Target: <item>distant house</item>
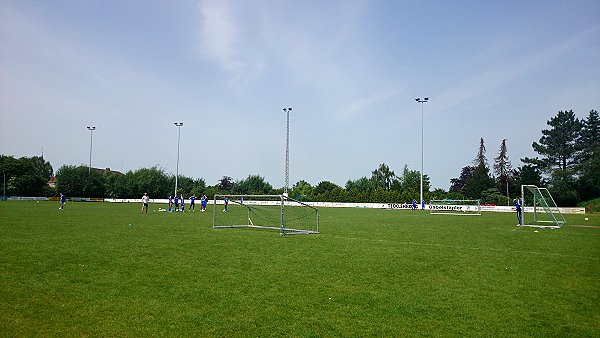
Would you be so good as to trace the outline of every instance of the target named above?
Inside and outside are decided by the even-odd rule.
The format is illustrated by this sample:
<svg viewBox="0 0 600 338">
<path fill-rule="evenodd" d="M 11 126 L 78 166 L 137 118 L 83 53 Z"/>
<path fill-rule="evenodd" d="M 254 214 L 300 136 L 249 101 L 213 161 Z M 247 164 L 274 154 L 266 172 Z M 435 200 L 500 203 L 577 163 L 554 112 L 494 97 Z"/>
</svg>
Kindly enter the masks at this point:
<svg viewBox="0 0 600 338">
<path fill-rule="evenodd" d="M 52 176 L 52 178 L 51 176 L 48 182 L 48 186 L 55 189 L 57 180 L 56 176 Z"/>
</svg>

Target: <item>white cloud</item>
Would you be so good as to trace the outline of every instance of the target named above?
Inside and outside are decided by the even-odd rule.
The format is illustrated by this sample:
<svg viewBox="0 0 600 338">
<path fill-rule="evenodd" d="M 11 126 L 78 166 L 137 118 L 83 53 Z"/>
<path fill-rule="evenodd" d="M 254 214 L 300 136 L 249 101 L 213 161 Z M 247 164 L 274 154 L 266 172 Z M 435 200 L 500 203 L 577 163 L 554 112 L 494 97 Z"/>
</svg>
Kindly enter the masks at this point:
<svg viewBox="0 0 600 338">
<path fill-rule="evenodd" d="M 225 0 L 210 0 L 202 2 L 198 5 L 200 13 L 202 17 L 201 30 L 201 35 L 202 43 L 199 51 L 220 64 L 227 70 L 235 70 L 241 64 L 237 60 L 237 51 L 236 47 L 239 37 L 239 28 L 238 30 L 231 3 Z"/>
</svg>

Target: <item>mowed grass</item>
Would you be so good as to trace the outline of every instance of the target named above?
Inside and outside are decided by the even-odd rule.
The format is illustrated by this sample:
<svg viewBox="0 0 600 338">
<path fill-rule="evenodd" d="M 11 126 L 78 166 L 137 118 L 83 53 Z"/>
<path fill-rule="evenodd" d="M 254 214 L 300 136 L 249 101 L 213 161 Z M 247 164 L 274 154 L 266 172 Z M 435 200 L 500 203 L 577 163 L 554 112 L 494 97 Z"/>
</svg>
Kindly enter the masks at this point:
<svg viewBox="0 0 600 338">
<path fill-rule="evenodd" d="M 600 215 L 566 215 L 569 225 L 559 230 L 517 228 L 514 214 L 485 213 L 481 216 L 443 216 L 411 211 L 359 209 L 320 209 L 320 234 L 280 237 L 278 232 L 253 229 L 212 229 L 212 207 L 205 213 L 168 213 L 155 211 L 160 205 L 151 204 L 149 214 L 139 214 L 140 204 L 70 203 L 60 212 L 56 202 L 7 202 L 0 202 L 0 336 L 179 336 L 260 337 L 375 336 L 598 336 L 600 331 Z"/>
</svg>

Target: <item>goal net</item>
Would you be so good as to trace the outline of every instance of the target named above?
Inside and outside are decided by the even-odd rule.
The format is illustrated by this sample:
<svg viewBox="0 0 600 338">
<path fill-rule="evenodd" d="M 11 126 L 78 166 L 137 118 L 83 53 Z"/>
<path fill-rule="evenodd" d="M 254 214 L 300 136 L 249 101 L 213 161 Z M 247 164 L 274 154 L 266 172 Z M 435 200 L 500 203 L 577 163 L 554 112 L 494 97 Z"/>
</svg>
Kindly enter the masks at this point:
<svg viewBox="0 0 600 338">
<path fill-rule="evenodd" d="M 213 228 L 257 228 L 278 230 L 280 235 L 303 234 L 319 234 L 319 215 L 317 209 L 307 204 L 282 195 L 214 195 L 213 222 Z"/>
<path fill-rule="evenodd" d="M 446 199 L 442 200 L 430 200 L 430 213 L 433 214 L 458 215 L 481 215 L 481 208 L 479 200 L 457 200 Z"/>
<path fill-rule="evenodd" d="M 534 185 L 521 185 L 521 192 L 523 207 L 522 218 L 523 216 L 523 226 L 529 226 L 543 228 L 562 228 L 566 221 L 547 188 L 541 188 Z"/>
</svg>

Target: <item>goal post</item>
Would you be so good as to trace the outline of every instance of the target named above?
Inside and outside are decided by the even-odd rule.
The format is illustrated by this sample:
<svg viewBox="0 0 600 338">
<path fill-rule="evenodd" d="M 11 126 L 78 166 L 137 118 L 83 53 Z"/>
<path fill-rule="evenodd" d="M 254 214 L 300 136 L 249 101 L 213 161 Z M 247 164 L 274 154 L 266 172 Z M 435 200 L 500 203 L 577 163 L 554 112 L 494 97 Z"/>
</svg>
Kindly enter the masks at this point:
<svg viewBox="0 0 600 338">
<path fill-rule="evenodd" d="M 442 200 L 430 200 L 430 214 L 455 215 L 474 215 L 476 216 L 481 215 L 481 211 L 480 200 L 459 200 L 446 199 Z"/>
<path fill-rule="evenodd" d="M 318 209 L 306 203 L 298 201 L 284 195 L 223 195 L 215 194 L 213 202 L 213 228 L 253 228 L 278 230 L 280 235 L 305 234 L 319 234 L 319 216 Z"/>
<path fill-rule="evenodd" d="M 547 188 L 541 188 L 534 185 L 521 185 L 521 195 L 523 207 L 522 209 L 523 225 L 524 226 L 543 228 L 562 228 L 566 222 L 564 217 Z"/>
</svg>

